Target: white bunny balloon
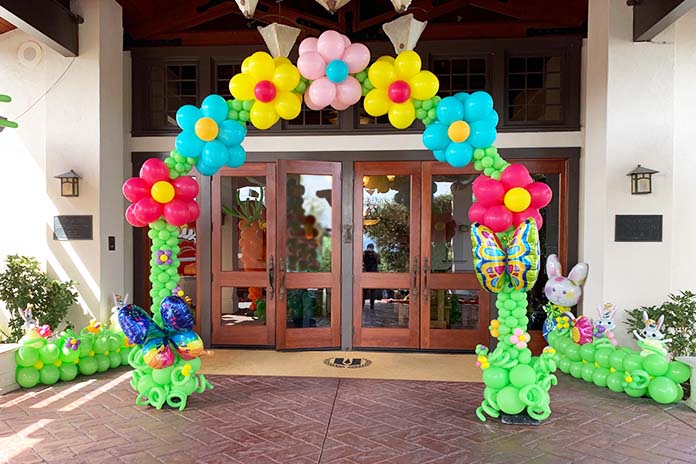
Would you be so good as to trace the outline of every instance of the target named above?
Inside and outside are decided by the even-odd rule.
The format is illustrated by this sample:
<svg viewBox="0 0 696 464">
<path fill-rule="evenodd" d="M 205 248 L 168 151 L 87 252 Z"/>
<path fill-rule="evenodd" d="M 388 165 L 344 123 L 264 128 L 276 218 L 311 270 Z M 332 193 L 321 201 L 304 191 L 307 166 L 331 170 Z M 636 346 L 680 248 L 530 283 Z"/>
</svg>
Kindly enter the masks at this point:
<svg viewBox="0 0 696 464">
<path fill-rule="evenodd" d="M 607 303 L 603 305 L 597 305 L 597 310 L 599 318 L 593 322 L 595 326 L 603 326 L 606 331 L 612 331 L 616 328 L 616 324 L 613 320 L 617 310 L 615 306 L 611 303 Z"/>
<path fill-rule="evenodd" d="M 588 270 L 588 265 L 585 263 L 579 263 L 574 266 L 567 277 L 563 277 L 561 265 L 557 255 L 553 254 L 547 258 L 546 268 L 548 277 L 548 281 L 545 286 L 544 291 L 547 298 L 553 304 L 563 307 L 570 307 L 574 306 L 580 301 L 582 294 L 582 286 L 587 278 Z"/>
</svg>

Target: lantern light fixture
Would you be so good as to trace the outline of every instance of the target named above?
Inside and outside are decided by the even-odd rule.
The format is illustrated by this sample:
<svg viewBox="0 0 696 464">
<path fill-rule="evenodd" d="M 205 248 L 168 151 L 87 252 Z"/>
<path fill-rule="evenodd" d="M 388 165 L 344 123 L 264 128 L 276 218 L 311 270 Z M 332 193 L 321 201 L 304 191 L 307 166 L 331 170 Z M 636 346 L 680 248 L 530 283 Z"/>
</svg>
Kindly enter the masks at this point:
<svg viewBox="0 0 696 464">
<path fill-rule="evenodd" d="M 631 179 L 631 192 L 633 195 L 642 194 L 648 194 L 652 193 L 652 175 L 659 173 L 658 171 L 643 167 L 639 164 L 637 167 L 627 174 Z"/>
<path fill-rule="evenodd" d="M 81 178 L 73 169 L 62 174 L 54 176 L 54 178 L 60 179 L 61 191 L 61 196 L 66 197 L 79 197 L 79 180 Z"/>
</svg>

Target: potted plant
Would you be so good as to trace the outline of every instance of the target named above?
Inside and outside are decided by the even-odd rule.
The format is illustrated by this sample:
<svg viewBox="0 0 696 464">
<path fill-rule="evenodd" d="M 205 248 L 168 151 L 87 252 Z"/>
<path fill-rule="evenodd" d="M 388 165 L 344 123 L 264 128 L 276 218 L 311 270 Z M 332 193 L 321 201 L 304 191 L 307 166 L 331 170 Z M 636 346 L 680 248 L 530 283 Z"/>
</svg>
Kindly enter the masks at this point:
<svg viewBox="0 0 696 464">
<path fill-rule="evenodd" d="M 33 317 L 41 323 L 56 329 L 64 320 L 68 310 L 77 300 L 74 281 L 62 282 L 50 278 L 45 272 L 41 271 L 38 261 L 34 258 L 16 255 L 6 257 L 5 269 L 0 274 L 0 300 L 4 302 L 6 308 L 10 314 L 7 331 L 0 331 L 0 394 L 16 388 L 15 379 L 15 351 L 20 347 L 17 343 L 24 335 L 25 320 L 20 312 L 31 305 Z"/>
</svg>

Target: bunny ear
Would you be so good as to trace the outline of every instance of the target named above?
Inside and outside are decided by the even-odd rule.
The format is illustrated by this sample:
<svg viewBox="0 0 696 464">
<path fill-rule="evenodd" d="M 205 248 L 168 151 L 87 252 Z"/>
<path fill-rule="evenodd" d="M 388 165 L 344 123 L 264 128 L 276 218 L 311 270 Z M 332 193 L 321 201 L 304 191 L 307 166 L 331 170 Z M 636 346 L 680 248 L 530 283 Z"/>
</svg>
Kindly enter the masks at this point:
<svg viewBox="0 0 696 464">
<path fill-rule="evenodd" d="M 588 265 L 585 263 L 578 263 L 573 267 L 568 276 L 568 279 L 575 283 L 579 286 L 583 285 L 586 279 L 588 272 Z"/>
<path fill-rule="evenodd" d="M 546 264 L 546 269 L 547 275 L 549 279 L 553 277 L 560 277 L 562 273 L 562 270 L 560 262 L 558 259 L 557 255 L 553 254 L 548 256 Z"/>
<path fill-rule="evenodd" d="M 604 306 L 602 304 L 598 304 L 596 307 L 598 315 L 601 319 L 604 315 L 604 311 L 603 310 Z"/>
<path fill-rule="evenodd" d="M 643 320 L 644 324 L 648 322 L 649 318 L 647 313 L 644 309 L 643 314 Z"/>
<path fill-rule="evenodd" d="M 660 330 L 661 326 L 662 327 L 664 320 L 664 315 L 661 315 L 658 320 L 657 323 L 656 330 Z"/>
</svg>

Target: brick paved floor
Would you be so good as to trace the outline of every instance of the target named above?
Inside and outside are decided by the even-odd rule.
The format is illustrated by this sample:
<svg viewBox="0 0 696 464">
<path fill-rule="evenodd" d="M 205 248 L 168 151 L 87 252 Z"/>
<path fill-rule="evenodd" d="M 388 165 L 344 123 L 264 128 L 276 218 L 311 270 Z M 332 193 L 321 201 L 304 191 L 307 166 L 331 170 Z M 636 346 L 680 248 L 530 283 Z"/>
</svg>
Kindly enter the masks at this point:
<svg viewBox="0 0 696 464">
<path fill-rule="evenodd" d="M 496 421 L 479 422 L 473 414 L 482 394 L 481 384 L 331 379 L 212 376 L 215 389 L 202 395 L 193 395 L 186 411 L 154 410 L 135 406 L 126 370 L 117 370 L 93 378 L 47 388 L 19 391 L 0 397 L 0 462 L 130 463 L 164 463 L 195 462 L 293 464 L 328 463 L 342 464 L 371 463 L 405 464 L 486 463 L 696 463 L 696 413 L 683 406 L 662 407 L 647 400 L 633 400 L 561 375 L 559 385 L 552 390 L 552 418 L 539 427 L 504 426 Z"/>
</svg>

